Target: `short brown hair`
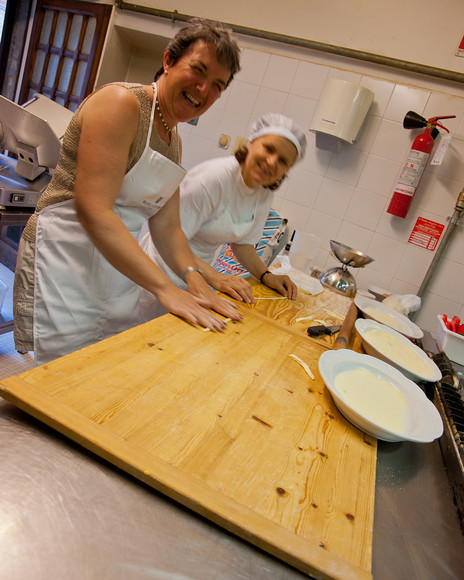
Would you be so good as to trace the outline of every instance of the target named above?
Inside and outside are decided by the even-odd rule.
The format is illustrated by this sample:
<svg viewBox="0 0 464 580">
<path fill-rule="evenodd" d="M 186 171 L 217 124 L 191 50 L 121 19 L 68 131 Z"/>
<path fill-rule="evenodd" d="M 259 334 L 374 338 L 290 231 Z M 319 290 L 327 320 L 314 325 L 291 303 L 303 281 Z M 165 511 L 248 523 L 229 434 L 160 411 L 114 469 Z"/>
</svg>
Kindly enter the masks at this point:
<svg viewBox="0 0 464 580">
<path fill-rule="evenodd" d="M 177 34 L 171 39 L 166 48 L 174 66 L 182 56 L 188 52 L 191 47 L 196 41 L 201 40 L 214 46 L 219 63 L 230 71 L 230 76 L 227 83 L 228 86 L 236 73 L 240 70 L 240 50 L 236 41 L 232 35 L 231 30 L 227 29 L 219 22 L 213 22 L 200 18 L 195 18 L 190 20 L 186 26 L 179 30 Z M 164 70 L 162 66 L 158 70 L 155 76 L 155 81 L 163 74 Z"/>
</svg>

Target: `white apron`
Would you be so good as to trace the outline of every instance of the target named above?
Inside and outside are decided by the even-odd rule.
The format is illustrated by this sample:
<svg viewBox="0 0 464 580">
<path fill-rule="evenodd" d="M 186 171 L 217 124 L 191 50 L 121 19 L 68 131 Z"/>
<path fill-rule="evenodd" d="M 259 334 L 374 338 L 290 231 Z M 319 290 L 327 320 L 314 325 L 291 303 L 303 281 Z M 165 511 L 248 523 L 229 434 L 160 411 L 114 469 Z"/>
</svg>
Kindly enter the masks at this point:
<svg viewBox="0 0 464 580">
<path fill-rule="evenodd" d="M 94 246 L 77 217 L 73 199 L 44 208 L 39 214 L 37 226 L 35 269 L 34 315 L 34 351 L 36 364 L 42 364 L 123 331 L 137 324 L 138 301 L 140 288 L 111 265 Z M 154 95 L 149 128 L 145 149 L 138 161 L 125 176 L 114 209 L 136 240 L 144 222 L 159 211 L 174 193 L 185 174 L 185 170 L 149 147 L 156 100 L 156 85 L 154 84 Z"/>
<path fill-rule="evenodd" d="M 194 236 L 188 241 L 194 254 L 210 265 L 214 264 L 216 254 L 225 242 L 238 242 L 248 236 L 254 227 L 257 202 L 257 200 L 253 211 L 248 213 L 248 217 L 238 216 L 227 207 L 217 216 L 201 227 L 201 241 Z M 144 252 L 158 265 L 174 285 L 182 289 L 187 290 L 187 284 L 171 270 L 162 258 L 152 240 L 149 232 L 142 237 L 139 243 Z M 153 296 L 146 289 L 141 289 L 139 305 L 139 312 L 138 323 L 142 324 L 166 313 L 166 311 Z"/>
</svg>

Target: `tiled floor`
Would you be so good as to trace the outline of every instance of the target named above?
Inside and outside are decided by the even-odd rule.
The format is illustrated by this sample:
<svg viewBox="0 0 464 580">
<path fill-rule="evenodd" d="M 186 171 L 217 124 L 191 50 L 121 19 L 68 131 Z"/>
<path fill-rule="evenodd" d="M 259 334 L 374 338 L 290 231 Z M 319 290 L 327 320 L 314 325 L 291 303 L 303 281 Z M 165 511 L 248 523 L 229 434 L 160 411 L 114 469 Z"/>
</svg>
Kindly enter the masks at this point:
<svg viewBox="0 0 464 580">
<path fill-rule="evenodd" d="M 33 353 L 29 353 L 22 355 L 15 350 L 13 338 L 13 331 L 0 335 L 0 379 L 4 378 L 11 375 L 20 373 L 34 367 Z M 9 288 L 6 296 L 4 302 L 12 304 L 12 294 L 14 275 L 11 271 L 2 264 L 0 264 L 0 278 Z"/>
</svg>

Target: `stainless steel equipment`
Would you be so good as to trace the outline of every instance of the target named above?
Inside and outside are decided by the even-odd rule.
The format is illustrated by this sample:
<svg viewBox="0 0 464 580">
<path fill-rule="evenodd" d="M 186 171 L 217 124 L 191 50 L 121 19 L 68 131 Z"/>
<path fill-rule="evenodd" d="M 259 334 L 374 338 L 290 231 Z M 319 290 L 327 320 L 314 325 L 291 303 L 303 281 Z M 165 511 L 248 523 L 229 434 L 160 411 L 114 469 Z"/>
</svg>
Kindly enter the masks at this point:
<svg viewBox="0 0 464 580">
<path fill-rule="evenodd" d="M 348 266 L 356 268 L 363 267 L 373 261 L 374 259 L 363 253 L 334 240 L 330 240 L 331 254 L 342 263 L 342 267 L 334 267 L 320 274 L 319 279 L 324 286 L 340 294 L 350 297 L 356 296 L 356 283 L 353 276 L 348 270 Z"/>
<path fill-rule="evenodd" d="M 0 205 L 5 208 L 26 207 L 34 208 L 40 195 L 48 184 L 58 161 L 59 152 L 63 135 L 73 113 L 64 107 L 37 93 L 33 99 L 21 106 L 0 95 L 0 147 L 15 155 L 17 159 L 0 154 Z"/>
</svg>

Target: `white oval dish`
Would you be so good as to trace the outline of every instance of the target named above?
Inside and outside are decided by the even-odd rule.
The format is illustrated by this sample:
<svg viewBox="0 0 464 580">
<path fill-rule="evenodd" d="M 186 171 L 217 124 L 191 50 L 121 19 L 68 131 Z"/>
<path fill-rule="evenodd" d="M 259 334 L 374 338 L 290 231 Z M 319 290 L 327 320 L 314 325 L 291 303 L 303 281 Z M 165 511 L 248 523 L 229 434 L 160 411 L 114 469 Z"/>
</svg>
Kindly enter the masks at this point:
<svg viewBox="0 0 464 580">
<path fill-rule="evenodd" d="M 319 371 L 339 410 L 352 424 L 368 434 L 379 439 L 392 442 L 409 441 L 424 443 L 430 442 L 441 436 L 443 432 L 443 424 L 440 414 L 433 404 L 426 396 L 419 386 L 406 377 L 399 371 L 385 362 L 366 354 L 362 354 L 346 349 L 342 349 L 335 351 L 327 351 L 322 354 L 319 360 Z M 397 432 L 387 429 L 374 420 L 368 415 L 357 410 L 335 386 L 336 379 L 342 372 L 366 369 L 379 379 L 386 381 L 403 395 L 406 401 L 407 424 L 403 432 Z"/>
<path fill-rule="evenodd" d="M 388 326 L 401 333 L 409 338 L 418 339 L 423 337 L 423 333 L 421 329 L 405 316 L 392 308 L 389 307 L 380 302 L 360 296 L 356 296 L 354 300 L 356 305 L 366 318 L 371 319 Z"/>
<path fill-rule="evenodd" d="M 372 319 L 357 319 L 355 322 L 356 329 L 362 340 L 364 348 L 367 354 L 373 356 L 382 360 L 393 366 L 403 373 L 406 377 L 414 381 L 419 381 L 436 382 L 442 378 L 442 374 L 435 362 L 420 348 L 414 344 L 402 334 L 391 328 Z M 412 363 L 416 355 L 424 363 L 424 372 L 417 371 L 411 366 L 402 365 L 398 358 L 391 356 L 390 353 L 380 350 L 369 337 L 369 330 L 378 330 L 391 336 L 395 339 L 400 342 L 405 351 L 410 353 L 411 363 Z"/>
</svg>

